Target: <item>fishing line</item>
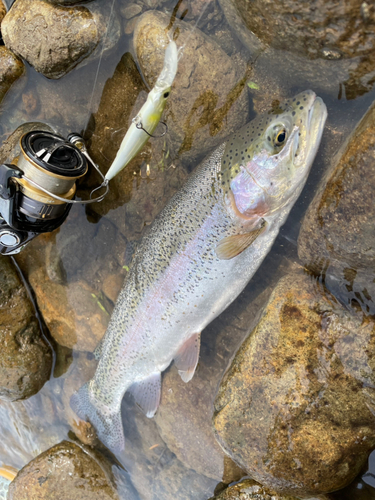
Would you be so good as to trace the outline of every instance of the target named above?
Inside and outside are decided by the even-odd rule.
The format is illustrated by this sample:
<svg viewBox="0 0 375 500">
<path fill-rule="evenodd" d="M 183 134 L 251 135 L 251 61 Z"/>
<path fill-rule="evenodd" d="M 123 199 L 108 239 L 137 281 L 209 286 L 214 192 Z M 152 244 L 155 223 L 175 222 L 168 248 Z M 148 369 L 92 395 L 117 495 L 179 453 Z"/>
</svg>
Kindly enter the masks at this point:
<svg viewBox="0 0 375 500">
<path fill-rule="evenodd" d="M 198 25 L 202 17 L 211 1 L 212 0 L 206 0 L 204 6 L 195 23 L 193 27 L 190 31 L 187 39 L 183 45 L 178 49 L 178 60 L 180 61 L 183 55 L 183 50 L 187 44 L 193 34 L 197 28 Z M 174 10 L 173 11 L 170 22 L 166 29 L 166 31 L 167 31 L 171 30 L 176 19 L 176 15 L 177 11 L 181 4 L 181 0 L 179 0 Z"/>
<path fill-rule="evenodd" d="M 45 326 L 44 321 L 41 316 L 38 306 L 34 297 L 33 291 L 30 285 L 13 255 L 9 255 L 23 284 L 26 290 L 29 299 L 34 309 L 35 316 L 39 324 L 40 330 L 42 336 L 50 348 L 52 353 L 52 360 L 51 375 L 53 375 L 55 369 L 56 361 L 56 354 L 49 339 L 47 337 L 45 333 Z"/>
<path fill-rule="evenodd" d="M 96 74 L 94 81 L 93 89 L 89 105 L 89 116 L 83 133 L 83 137 L 85 135 L 90 119 L 90 114 L 92 107 L 93 98 L 97 83 L 100 68 L 103 55 L 105 47 L 105 43 L 107 39 L 111 23 L 114 8 L 115 0 L 112 1 L 111 9 L 108 21 L 108 24 L 104 39 L 103 40 L 103 45 L 97 69 Z"/>
</svg>

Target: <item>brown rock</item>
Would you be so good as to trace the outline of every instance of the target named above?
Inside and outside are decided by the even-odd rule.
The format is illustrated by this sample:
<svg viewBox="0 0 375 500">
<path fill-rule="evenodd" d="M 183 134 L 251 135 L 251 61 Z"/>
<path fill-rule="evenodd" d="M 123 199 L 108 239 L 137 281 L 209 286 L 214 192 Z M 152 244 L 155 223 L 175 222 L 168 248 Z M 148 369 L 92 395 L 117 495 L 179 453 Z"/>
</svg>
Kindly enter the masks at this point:
<svg viewBox="0 0 375 500">
<path fill-rule="evenodd" d="M 24 467 L 17 475 L 9 487 L 8 500 L 44 500 L 55 498 L 61 500 L 108 500 L 119 500 L 113 481 L 109 465 L 103 456 L 96 452 L 67 441 L 54 446 L 37 457 Z"/>
<path fill-rule="evenodd" d="M 67 7 L 39 0 L 20 0 L 15 3 L 5 17 L 1 25 L 2 33 L 6 46 L 12 50 L 16 55 L 25 59 L 37 70 L 49 78 L 56 79 L 64 75 L 99 48 L 96 53 L 101 52 L 100 48 L 108 49 L 116 43 L 120 35 L 120 26 L 116 15 L 112 16 L 111 24 L 108 29 L 108 20 L 109 10 L 102 7 L 93 7 L 92 12 L 83 6 Z"/>
<path fill-rule="evenodd" d="M 270 490 L 251 479 L 245 479 L 232 486 L 230 486 L 217 496 L 216 496 L 209 500 L 213 500 L 285 500 L 297 500 L 295 497 L 279 495 L 275 492 Z"/>
<path fill-rule="evenodd" d="M 248 75 L 247 64 L 235 65 L 231 59 L 217 44 L 198 29 L 192 30 L 190 26 L 183 21 L 175 20 L 174 28 L 178 33 L 177 46 L 184 46 L 184 51 L 164 116 L 169 129 L 167 143 L 172 159 L 178 155 L 180 160 L 191 167 L 209 150 L 223 141 L 226 136 L 246 123 L 248 115 L 248 102 L 247 93 L 243 91 Z M 148 11 L 140 17 L 134 32 L 134 46 L 142 72 L 148 84 L 152 87 L 160 73 L 163 65 L 165 49 L 169 41 L 165 30 L 170 20 L 169 16 L 160 12 Z"/>
<path fill-rule="evenodd" d="M 7 92 L 16 80 L 17 80 L 23 75 L 25 71 L 25 67 L 21 60 L 16 57 L 8 48 L 4 46 L 0 46 L 0 101 L 2 100 Z M 1 10 L 0 12 L 0 18 L 1 16 Z"/>
<path fill-rule="evenodd" d="M 251 57 L 257 59 L 254 67 L 256 74 L 261 69 L 269 74 L 272 67 L 272 78 L 276 77 L 280 86 L 290 88 L 298 78 L 300 87 L 306 86 L 332 93 L 336 98 L 339 87 L 339 99 L 344 92 L 347 99 L 353 99 L 371 90 L 374 82 L 372 76 L 375 66 L 374 46 L 375 16 L 374 5 L 358 0 L 345 0 L 345 2 L 326 2 L 322 0 L 314 0 L 313 4 L 305 0 L 297 3 L 287 0 L 281 0 L 275 8 L 273 0 L 249 2 L 245 0 L 218 0 L 228 22 L 235 34 L 248 49 Z"/>
<path fill-rule="evenodd" d="M 250 4 L 243 0 L 235 0 L 234 4 L 243 18 L 248 29 L 267 45 L 279 50 L 285 50 L 307 55 L 311 58 L 322 57 L 333 58 L 362 56 L 370 53 L 374 50 L 375 20 L 375 12 L 372 5 L 368 7 L 368 15 L 364 16 L 360 9 L 363 2 L 359 0 L 345 0 L 345 2 L 334 2 L 328 3 L 321 0 L 315 0 L 313 4 L 306 0 L 296 3 L 289 0 L 281 0 L 277 5 L 271 0 L 256 0 Z"/>
<path fill-rule="evenodd" d="M 373 104 L 356 128 L 351 136 L 337 154 L 333 163 L 322 182 L 304 218 L 298 241 L 298 254 L 305 266 L 316 275 L 323 276 L 329 289 L 345 303 L 360 307 L 366 312 L 375 313 L 375 239 L 374 228 L 375 208 L 373 202 L 375 187 L 375 104 Z"/>
<path fill-rule="evenodd" d="M 112 223 L 103 218 L 95 225 L 88 222 L 83 210 L 80 215 L 71 213 L 66 223 L 56 231 L 37 237 L 16 257 L 35 292 L 39 307 L 51 334 L 58 343 L 66 347 L 82 351 L 93 351 L 105 332 L 114 303 L 107 298 L 102 289 L 107 277 L 116 274 L 119 282 L 126 272 L 123 268 L 124 262 L 125 242 Z M 115 298 L 116 290 L 112 288 L 110 297 Z"/>
<path fill-rule="evenodd" d="M 8 257 L 0 256 L 0 333 L 2 349 L 0 355 L 0 378 L 1 382 L 0 393 L 0 398 L 7 401 L 13 401 L 30 397 L 39 391 L 50 376 L 52 365 L 52 353 L 49 346 L 43 337 L 31 303 L 17 273 Z"/>
<path fill-rule="evenodd" d="M 3 0 L 0 0 L 0 24 L 5 15 L 7 11 L 7 9 L 5 5 L 4 4 Z"/>
<path fill-rule="evenodd" d="M 277 286 L 256 328 L 241 346 L 221 383 L 215 403 L 214 425 L 217 439 L 230 456 L 256 480 L 283 495 L 308 496 L 322 494 L 341 488 L 350 483 L 364 464 L 368 454 L 375 446 L 375 427 L 373 402 L 375 332 L 374 323 L 348 314 L 327 291 L 317 285 L 306 275 L 292 274 L 282 279 Z"/>
<path fill-rule="evenodd" d="M 38 304 L 44 319 L 52 335 L 58 343 L 66 347 L 92 352 L 105 333 L 109 319 L 109 315 L 99 297 L 94 293 L 94 289 L 84 282 L 76 282 L 66 286 L 50 281 L 41 269 L 30 276 L 30 280 L 38 300 Z"/>
</svg>

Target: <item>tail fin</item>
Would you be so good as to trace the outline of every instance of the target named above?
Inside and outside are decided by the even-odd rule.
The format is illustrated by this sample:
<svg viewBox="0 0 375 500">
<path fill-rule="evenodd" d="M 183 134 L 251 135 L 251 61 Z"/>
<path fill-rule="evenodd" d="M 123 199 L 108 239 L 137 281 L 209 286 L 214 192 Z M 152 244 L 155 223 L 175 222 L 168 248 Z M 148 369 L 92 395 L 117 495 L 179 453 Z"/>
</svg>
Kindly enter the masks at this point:
<svg viewBox="0 0 375 500">
<path fill-rule="evenodd" d="M 78 417 L 89 422 L 94 426 L 98 436 L 102 443 L 109 448 L 112 452 L 117 453 L 121 452 L 125 447 L 125 440 L 122 423 L 121 414 L 121 406 L 111 411 L 105 407 L 105 411 L 98 406 L 92 403 L 88 385 L 88 382 L 79 389 L 80 390 L 71 396 L 70 403 L 71 407 Z"/>
</svg>

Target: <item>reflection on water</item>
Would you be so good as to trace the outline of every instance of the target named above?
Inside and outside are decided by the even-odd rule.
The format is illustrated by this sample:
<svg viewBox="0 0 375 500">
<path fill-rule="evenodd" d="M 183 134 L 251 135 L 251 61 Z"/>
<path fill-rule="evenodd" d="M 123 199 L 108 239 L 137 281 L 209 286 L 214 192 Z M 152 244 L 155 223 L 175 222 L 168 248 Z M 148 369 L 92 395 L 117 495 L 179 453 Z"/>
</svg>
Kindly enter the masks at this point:
<svg viewBox="0 0 375 500">
<path fill-rule="evenodd" d="M 169 138 L 152 140 L 141 154 L 112 183 L 108 199 L 100 205 L 86 208 L 74 205 L 65 224 L 53 233 L 39 236 L 16 258 L 35 292 L 40 310 L 54 339 L 57 358 L 54 375 L 34 397 L 13 403 L 0 402 L 0 463 L 19 469 L 42 452 L 75 434 L 86 444 L 97 444 L 92 429 L 77 420 L 69 405 L 70 395 L 94 374 L 96 366 L 92 353 L 105 330 L 136 245 L 147 227 L 183 183 L 189 172 L 213 145 L 205 140 L 214 137 L 219 123 L 221 132 L 231 125 L 227 115 L 242 91 L 245 96 L 235 118 L 240 123 L 277 104 L 283 99 L 309 87 L 318 92 L 328 107 L 328 120 L 319 152 L 303 192 L 293 209 L 273 248 L 249 285 L 235 302 L 203 332 L 200 365 L 191 385 L 183 386 L 173 366 L 164 375 L 163 391 L 176 395 L 177 406 L 165 404 L 153 420 L 142 415 L 128 394 L 123 401 L 123 421 L 127 442 L 126 452 L 110 460 L 121 462 L 113 469 L 123 498 L 150 500 L 173 498 L 177 500 L 206 499 L 212 496 L 218 483 L 241 479 L 242 472 L 217 446 L 211 430 L 212 406 L 218 383 L 238 346 L 253 328 L 278 279 L 305 262 L 298 261 L 297 242 L 303 216 L 334 156 L 375 98 L 370 55 L 362 56 L 356 73 L 354 67 L 337 72 L 334 80 L 312 78 L 320 63 L 300 54 L 292 60 L 289 49 L 259 52 L 256 56 L 242 45 L 243 25 L 239 26 L 235 37 L 221 11 L 227 12 L 232 2 L 212 1 L 198 25 L 215 45 L 215 52 L 204 53 L 198 69 L 197 51 L 186 48 L 179 64 L 179 87 L 173 89 L 165 117 L 169 130 Z M 62 136 L 72 132 L 84 132 L 92 155 L 104 171 L 110 164 L 131 118 L 144 102 L 154 67 L 152 49 L 142 60 L 143 79 L 140 74 L 129 26 L 131 20 L 123 17 L 121 21 L 125 32 L 116 48 L 102 57 L 98 73 L 98 59 L 75 69 L 59 80 L 48 80 L 28 65 L 21 84 L 11 88 L 1 105 L 0 136 L 3 141 L 17 126 L 30 121 L 46 122 Z M 317 265 L 321 282 L 349 308 L 365 315 L 374 313 L 372 296 L 362 282 L 368 278 L 367 272 L 344 263 L 339 275 L 329 272 L 329 262 L 323 258 Z M 373 408 L 368 370 L 373 367 L 367 359 L 365 346 L 371 335 L 364 329 L 364 336 L 337 341 L 335 349 L 343 364 L 345 374 L 352 375 L 369 388 L 369 406 Z M 372 454 L 366 471 L 351 486 L 333 495 L 336 500 L 361 500 L 375 497 L 375 460 Z M 204 6 L 205 2 L 185 0 L 179 8 L 178 19 L 186 9 L 187 34 Z M 81 183 L 79 197 L 86 197 L 98 179 L 92 174 Z M 364 357 L 356 364 L 351 361 L 347 345 L 349 340 Z M 225 65 L 227 95 L 219 94 L 225 78 L 211 79 L 214 65 L 218 75 Z M 175 2 L 154 2 L 160 11 L 170 17 Z M 122 12 L 127 5 L 125 1 L 116 0 L 115 7 Z M 307 373 L 300 372 L 300 384 L 308 383 Z M 193 151 L 193 160 L 179 157 Z M 244 85 L 249 78 L 256 85 Z M 144 12 L 150 8 L 140 3 Z M 221 53 L 220 63 L 214 56 Z"/>
</svg>

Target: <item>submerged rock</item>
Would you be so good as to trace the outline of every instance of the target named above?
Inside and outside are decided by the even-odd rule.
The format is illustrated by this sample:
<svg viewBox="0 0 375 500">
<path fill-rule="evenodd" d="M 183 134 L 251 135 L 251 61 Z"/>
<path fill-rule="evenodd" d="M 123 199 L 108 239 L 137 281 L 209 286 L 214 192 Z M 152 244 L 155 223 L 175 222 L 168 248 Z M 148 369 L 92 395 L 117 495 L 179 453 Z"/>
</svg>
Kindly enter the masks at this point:
<svg viewBox="0 0 375 500">
<path fill-rule="evenodd" d="M 8 257 L 0 256 L 0 339 L 1 347 L 0 358 L 0 399 L 7 401 L 13 401 L 30 397 L 41 389 L 50 376 L 52 365 L 52 353 L 40 330 L 39 324 L 35 316 L 33 307 L 28 297 L 25 289 L 14 267 Z"/>
<path fill-rule="evenodd" d="M 369 453 L 375 446 L 374 368 L 375 322 L 351 315 L 335 300 L 332 295 L 308 276 L 296 273 L 288 275 L 278 283 L 257 326 L 240 348 L 222 381 L 215 402 L 214 426 L 218 441 L 228 454 L 258 482 L 280 493 L 304 497 L 322 494 L 342 488 L 353 480 L 365 463 Z"/>
<path fill-rule="evenodd" d="M 360 308 L 374 315 L 375 309 L 375 234 L 374 230 L 375 210 L 374 202 L 375 182 L 375 104 L 373 104 L 339 152 L 317 191 L 303 221 L 298 241 L 298 254 L 305 266 L 313 273 L 323 278 L 327 287 L 341 300 L 350 306 Z"/>
<path fill-rule="evenodd" d="M 103 50 L 111 48 L 118 41 L 120 34 L 120 25 L 116 15 L 111 17 L 109 29 L 108 26 L 110 9 L 94 5 L 91 10 L 83 6 L 66 7 L 41 0 L 20 0 L 15 2 L 3 20 L 1 27 L 5 45 L 18 56 L 23 58 L 39 72 L 49 78 L 56 79 L 63 76 L 89 56 L 95 53 L 99 54 Z"/>
<path fill-rule="evenodd" d="M 259 56 L 259 64 L 272 69 L 272 73 L 277 75 L 282 86 L 284 79 L 293 86 L 298 79 L 300 86 L 314 85 L 314 90 L 323 89 L 336 95 L 345 93 L 347 99 L 353 99 L 371 90 L 374 82 L 372 74 L 375 68 L 374 50 L 375 46 L 375 14 L 374 5 L 356 0 L 347 0 L 343 2 L 326 2 L 322 0 L 296 2 L 288 0 L 282 0 L 276 4 L 271 0 L 257 0 L 250 2 L 243 0 L 219 0 L 227 20 L 235 34 L 248 49 L 253 58 Z"/>
<path fill-rule="evenodd" d="M 212 148 L 222 142 L 226 136 L 246 123 L 248 115 L 248 96 L 244 90 L 248 73 L 247 65 L 236 63 L 213 41 L 196 28 L 194 32 L 186 22 L 176 20 L 173 27 L 178 35 L 176 40 L 178 47 L 184 46 L 183 55 L 179 61 L 179 67 L 164 116 L 169 129 L 167 140 L 168 149 L 172 158 L 178 156 L 187 165 L 193 167 L 195 162 Z M 134 46 L 142 72 L 149 86 L 153 86 L 162 69 L 165 49 L 169 42 L 166 29 L 170 22 L 170 17 L 160 12 L 148 11 L 140 17 L 134 31 Z"/>
<path fill-rule="evenodd" d="M 192 469 L 201 474 L 227 484 L 240 479 L 244 475 L 243 471 L 226 456 L 216 441 L 211 425 L 212 403 L 216 390 L 219 370 L 202 363 L 194 378 L 188 383 L 183 382 L 176 369 L 174 368 L 166 372 L 163 377 L 161 403 L 155 416 L 155 420 L 161 436 L 169 448 L 186 467 Z"/>
<path fill-rule="evenodd" d="M 192 500 L 205 500 L 211 496 L 217 483 L 218 482 L 200 474 L 190 468 L 184 466 L 168 448 L 159 434 L 155 421 L 146 417 L 134 404 L 132 397 L 126 395 L 122 403 L 122 411 L 126 444 L 124 452 L 118 457 L 128 472 L 132 482 L 138 493 L 138 498 L 142 500 Z"/>
<path fill-rule="evenodd" d="M 67 441 L 62 441 L 37 457 L 21 469 L 10 485 L 7 500 L 44 500 L 55 498 L 61 500 L 108 500 L 120 500 L 115 487 L 109 464 L 101 454 L 88 448 L 82 447 Z"/>
<path fill-rule="evenodd" d="M 5 95 L 13 84 L 16 81 L 23 75 L 25 71 L 25 67 L 22 61 L 15 56 L 8 48 L 4 46 L 0 46 L 0 103 Z M 1 17 L 1 8 L 0 10 L 0 19 Z"/>
<path fill-rule="evenodd" d="M 270 490 L 251 479 L 244 479 L 238 483 L 225 489 L 223 492 L 216 496 L 211 498 L 210 500 L 297 500 L 296 497 L 287 496 L 283 495 L 279 495 L 275 492 Z"/>
</svg>

